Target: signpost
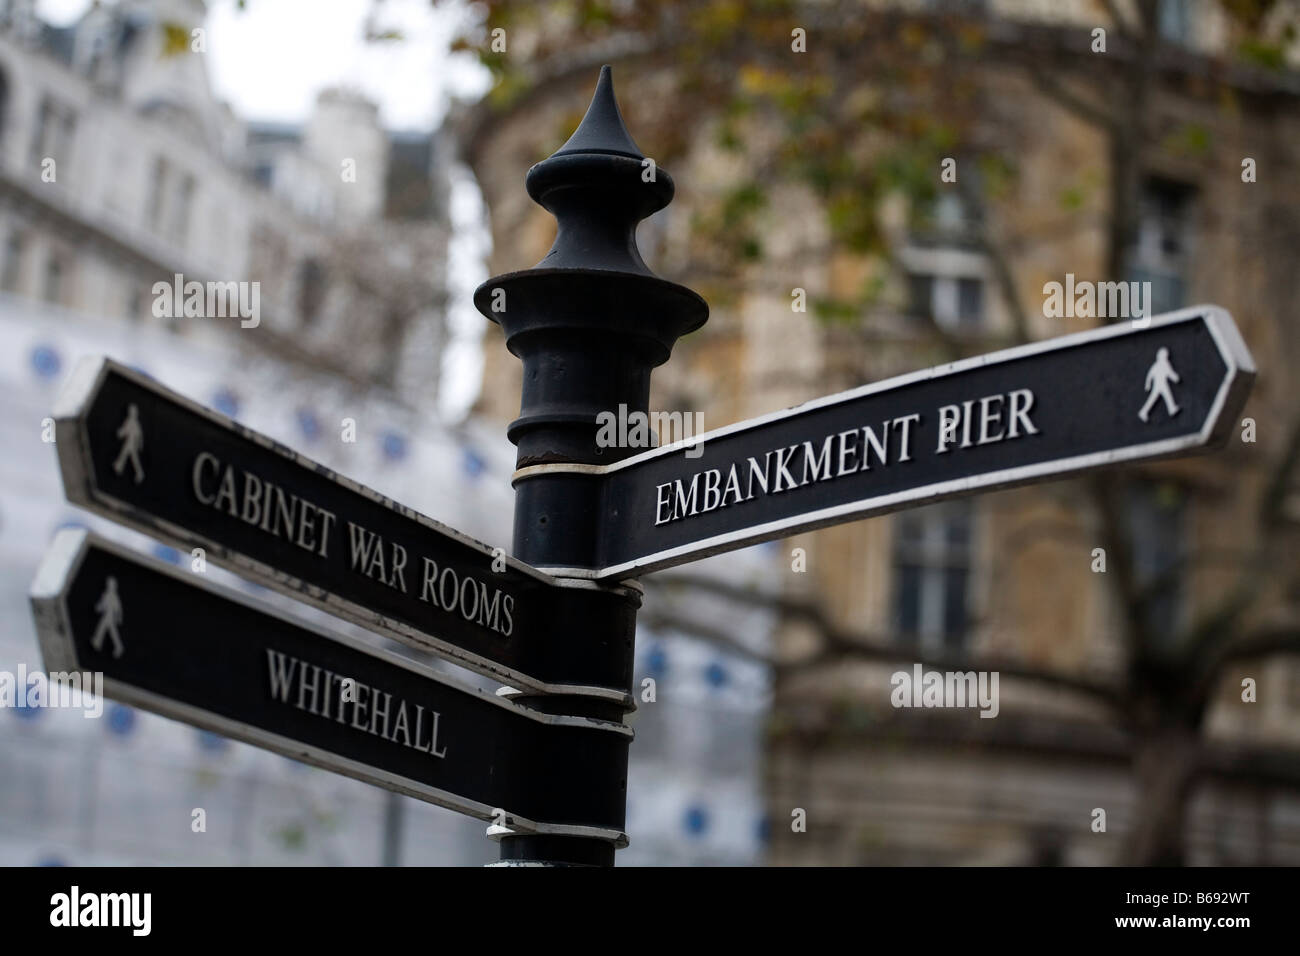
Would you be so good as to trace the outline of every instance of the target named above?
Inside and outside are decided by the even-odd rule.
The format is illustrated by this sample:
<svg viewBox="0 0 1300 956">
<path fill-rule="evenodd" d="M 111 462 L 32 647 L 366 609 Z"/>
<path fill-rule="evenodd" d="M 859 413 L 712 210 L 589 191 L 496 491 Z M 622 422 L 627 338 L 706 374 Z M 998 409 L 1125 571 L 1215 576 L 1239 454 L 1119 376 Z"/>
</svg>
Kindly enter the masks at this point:
<svg viewBox="0 0 1300 956">
<path fill-rule="evenodd" d="M 672 177 L 643 156 L 623 125 L 606 66 L 589 110 L 570 141 L 527 173 L 529 195 L 558 217 L 556 243 L 538 267 L 492 278 L 475 292 L 476 307 L 505 331 L 507 345 L 524 363 L 520 415 L 507 432 L 518 447 L 513 551 L 518 561 L 444 527 L 108 360 L 80 366 L 55 415 L 59 458 L 68 499 L 162 540 L 206 550 L 208 559 L 308 604 L 518 686 L 509 701 L 467 689 L 408 661 L 314 629 L 85 534 L 60 535 L 38 576 L 32 600 L 48 669 L 103 671 L 109 696 L 494 822 L 504 863 L 611 864 L 624 837 L 632 652 L 640 589 L 626 578 L 760 541 L 960 495 L 1203 449 L 1228 435 L 1254 381 L 1254 363 L 1228 313 L 1210 305 L 1012 349 L 858 388 L 642 454 L 597 443 L 602 412 L 647 412 L 651 369 L 668 360 L 675 340 L 705 323 L 708 307 L 697 294 L 651 273 L 636 250 L 635 226 L 673 197 Z"/>
<path fill-rule="evenodd" d="M 1190 453 L 1220 441 L 1233 429 L 1254 377 L 1254 363 L 1227 311 L 1201 305 L 1139 323 L 1123 323 L 974 358 L 866 386 L 718 430 L 606 466 L 578 469 L 588 479 L 598 477 L 602 519 L 599 526 L 598 569 L 548 569 L 573 576 L 617 578 L 640 574 L 766 540 L 961 495 L 1013 486 L 1126 462 Z M 518 471 L 515 482 L 567 470 L 564 465 L 543 465 Z"/>
<path fill-rule="evenodd" d="M 56 672 L 103 672 L 105 696 L 525 833 L 576 834 L 623 843 L 624 803 L 593 782 L 590 768 L 601 758 L 625 761 L 632 732 L 620 723 L 544 714 L 456 682 L 406 659 L 307 626 L 204 581 L 202 575 L 139 556 L 82 530 L 64 530 L 57 535 L 36 577 L 31 599 L 46 669 Z M 546 789 L 535 786 L 539 778 L 552 781 Z"/>
<path fill-rule="evenodd" d="M 112 361 L 99 359 L 79 364 L 55 414 L 57 449 L 68 500 L 184 549 L 203 548 L 207 560 L 353 622 L 523 688 L 581 693 L 622 702 L 631 677 L 620 650 L 632 632 L 592 634 L 579 627 L 589 602 L 612 599 L 582 582 L 561 582 L 334 473 L 319 464 Z"/>
</svg>

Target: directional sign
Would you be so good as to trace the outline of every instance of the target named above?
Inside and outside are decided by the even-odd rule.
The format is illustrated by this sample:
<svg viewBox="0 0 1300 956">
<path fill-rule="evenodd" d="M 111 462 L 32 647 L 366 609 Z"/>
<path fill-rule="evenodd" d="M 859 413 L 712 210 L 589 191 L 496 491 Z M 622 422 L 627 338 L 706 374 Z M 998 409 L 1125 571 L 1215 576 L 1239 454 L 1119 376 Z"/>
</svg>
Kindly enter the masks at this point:
<svg viewBox="0 0 1300 956">
<path fill-rule="evenodd" d="M 625 767 L 631 730 L 619 724 L 585 718 L 552 716 L 461 685 L 401 657 L 315 629 L 207 583 L 200 574 L 165 565 L 79 530 L 60 531 L 37 575 L 31 596 L 46 672 L 101 672 L 106 696 L 298 759 L 523 832 L 589 835 L 623 842 L 624 802 L 621 790 L 596 785 L 588 770 L 611 760 Z"/>
<path fill-rule="evenodd" d="M 546 692 L 575 687 L 620 701 L 626 699 L 630 665 L 620 649 L 632 634 L 594 634 L 584 625 L 593 603 L 626 600 L 583 581 L 561 582 L 353 482 L 275 442 L 162 387 L 141 374 L 102 358 L 80 364 L 56 409 L 56 442 L 68 500 L 186 549 L 204 548 L 206 559 L 338 616 L 524 688 Z"/>
<path fill-rule="evenodd" d="M 1228 312 L 1204 305 L 1140 322 L 1124 323 L 965 360 L 855 389 L 600 467 L 545 465 L 520 470 L 515 479 L 568 470 L 601 477 L 602 513 L 599 570 L 565 570 L 602 579 L 639 574 L 765 540 L 981 490 L 1001 488 L 1124 462 L 1189 453 L 1223 439 L 1233 428 L 1254 378 L 1255 366 Z"/>
</svg>

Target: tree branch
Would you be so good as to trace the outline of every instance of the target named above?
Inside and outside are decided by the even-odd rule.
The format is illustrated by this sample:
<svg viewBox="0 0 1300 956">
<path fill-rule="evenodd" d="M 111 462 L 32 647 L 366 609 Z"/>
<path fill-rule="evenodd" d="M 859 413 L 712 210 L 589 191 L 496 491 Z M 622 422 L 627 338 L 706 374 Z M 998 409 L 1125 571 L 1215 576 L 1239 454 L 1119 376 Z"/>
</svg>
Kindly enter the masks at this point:
<svg viewBox="0 0 1300 956">
<path fill-rule="evenodd" d="M 821 639 L 821 647 L 817 652 L 794 661 L 785 661 L 764 655 L 743 645 L 724 629 L 689 621 L 673 613 L 659 612 L 649 605 L 643 613 L 643 618 L 654 626 L 672 628 L 731 649 L 752 660 L 763 662 L 785 675 L 836 662 L 855 659 L 871 662 L 895 662 L 920 663 L 925 667 L 944 671 L 989 670 L 1004 676 L 1042 684 L 1087 695 L 1117 711 L 1125 711 L 1125 699 L 1118 689 L 1108 684 L 1073 675 L 1033 668 L 1008 658 L 982 657 L 977 662 L 965 654 L 929 654 L 916 647 L 901 646 L 882 636 L 848 631 L 834 626 L 819 603 L 754 590 L 728 582 L 701 578 L 676 577 L 674 583 L 752 606 L 758 604 L 788 617 L 802 620 L 813 628 Z M 647 588 L 648 594 L 654 591 L 654 585 Z"/>
<path fill-rule="evenodd" d="M 1055 75 L 1049 73 L 1037 63 L 1033 63 L 1028 66 L 1028 73 L 1039 90 L 1080 119 L 1112 135 L 1118 133 L 1120 127 L 1103 106 L 1081 97 L 1063 85 Z"/>
</svg>

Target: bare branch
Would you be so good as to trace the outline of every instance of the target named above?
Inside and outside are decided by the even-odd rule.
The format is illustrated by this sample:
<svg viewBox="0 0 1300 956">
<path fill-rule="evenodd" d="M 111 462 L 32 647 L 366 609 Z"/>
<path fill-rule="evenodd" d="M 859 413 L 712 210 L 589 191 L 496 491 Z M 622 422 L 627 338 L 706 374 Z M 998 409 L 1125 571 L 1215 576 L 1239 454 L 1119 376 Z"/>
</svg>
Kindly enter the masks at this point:
<svg viewBox="0 0 1300 956">
<path fill-rule="evenodd" d="M 1123 14 L 1115 0 L 1102 0 L 1102 3 L 1108 14 L 1116 31 L 1122 35 L 1131 35 L 1134 31 L 1134 25 L 1129 20 L 1127 16 Z"/>
<path fill-rule="evenodd" d="M 1278 465 L 1269 481 L 1261 502 L 1260 521 L 1262 528 L 1267 532 L 1278 527 L 1281 523 L 1282 512 L 1287 497 L 1294 483 L 1297 466 L 1300 461 L 1300 416 L 1293 422 L 1287 444 Z"/>
<path fill-rule="evenodd" d="M 1082 120 L 1112 135 L 1118 133 L 1119 127 L 1104 106 L 1085 99 L 1063 85 L 1055 75 L 1048 72 L 1035 62 L 1028 67 L 1030 76 L 1039 90 Z"/>
<path fill-rule="evenodd" d="M 762 655 L 745 646 L 723 629 L 684 619 L 676 614 L 657 612 L 649 603 L 643 614 L 646 621 L 654 626 L 671 628 L 718 644 L 788 674 L 846 660 L 898 663 L 920 663 L 925 667 L 945 671 L 994 670 L 1003 676 L 1038 683 L 1087 695 L 1118 711 L 1125 711 L 1125 700 L 1117 688 L 1105 683 L 1078 676 L 1028 667 L 1013 659 L 981 656 L 977 661 L 967 654 L 930 654 L 917 647 L 901 646 L 884 636 L 848 631 L 834 626 L 819 603 L 764 592 L 723 581 L 701 578 L 676 577 L 674 583 L 750 605 L 758 604 L 810 625 L 820 638 L 821 646 L 817 652 L 797 660 L 787 661 Z"/>
<path fill-rule="evenodd" d="M 1198 667 L 1193 679 L 1190 699 L 1199 711 L 1207 705 L 1216 683 L 1222 676 L 1224 669 L 1230 664 L 1238 661 L 1281 654 L 1300 654 L 1300 625 L 1293 624 L 1264 627 L 1236 640 L 1230 641 L 1206 658 Z"/>
</svg>

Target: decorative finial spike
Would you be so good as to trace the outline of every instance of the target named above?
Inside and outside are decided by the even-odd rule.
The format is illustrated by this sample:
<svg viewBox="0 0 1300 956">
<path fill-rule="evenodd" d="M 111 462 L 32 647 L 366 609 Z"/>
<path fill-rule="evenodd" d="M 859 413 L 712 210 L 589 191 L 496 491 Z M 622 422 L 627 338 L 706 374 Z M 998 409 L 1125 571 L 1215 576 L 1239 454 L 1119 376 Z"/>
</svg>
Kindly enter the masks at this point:
<svg viewBox="0 0 1300 956">
<path fill-rule="evenodd" d="M 626 128 L 614 93 L 611 67 L 605 64 L 601 69 L 597 86 L 591 103 L 583 119 L 571 137 L 554 155 L 567 155 L 577 153 L 594 153 L 626 156 L 640 161 L 645 158 Z"/>
</svg>

